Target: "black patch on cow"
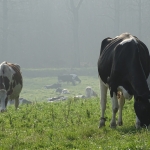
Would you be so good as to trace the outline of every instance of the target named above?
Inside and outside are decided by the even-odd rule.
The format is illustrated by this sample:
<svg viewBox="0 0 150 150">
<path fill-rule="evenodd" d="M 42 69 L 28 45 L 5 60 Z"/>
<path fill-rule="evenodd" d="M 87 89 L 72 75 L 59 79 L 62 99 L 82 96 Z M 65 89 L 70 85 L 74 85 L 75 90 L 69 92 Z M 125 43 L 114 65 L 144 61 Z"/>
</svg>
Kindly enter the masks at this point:
<svg viewBox="0 0 150 150">
<path fill-rule="evenodd" d="M 6 76 L 2 77 L 4 78 L 5 87 L 6 91 L 8 90 L 10 85 L 9 86 L 10 82 L 9 80 Z"/>
<path fill-rule="evenodd" d="M 0 76 L 0 89 L 5 89 L 4 82 L 4 80 L 2 76 Z"/>
<path fill-rule="evenodd" d="M 8 91 L 7 89 L 7 95 L 11 95 L 13 91 L 13 83 L 11 83 L 9 89 Z"/>
<path fill-rule="evenodd" d="M 79 81 L 77 82 L 81 83 L 81 81 L 77 75 L 74 79 L 73 76 L 74 75 L 68 74 L 62 74 L 64 75 L 59 75 L 58 77 L 58 81 L 61 82 L 65 82 L 69 83 L 70 82 L 74 85 L 76 85 L 76 82 L 74 81 Z"/>
<path fill-rule="evenodd" d="M 141 126 L 147 125 L 146 126 L 150 125 L 150 105 L 149 101 L 136 100 L 134 103 L 134 109 L 137 116 L 141 123 Z"/>
<path fill-rule="evenodd" d="M 16 86 L 18 84 L 22 85 L 23 84 L 22 77 L 21 73 L 19 69 L 16 65 L 10 63 L 6 63 L 11 67 L 12 67 L 12 68 L 15 72 L 12 78 L 16 83 Z"/>
<path fill-rule="evenodd" d="M 122 86 L 127 90 L 130 95 L 134 95 L 135 100 L 134 107 L 137 116 L 141 122 L 141 125 L 149 125 L 150 123 L 150 105 L 149 101 L 150 93 L 146 80 L 150 72 L 150 57 L 148 49 L 145 44 L 136 37 L 128 33 L 124 33 L 119 36 L 114 38 L 107 38 L 102 41 L 100 55 L 98 61 L 98 72 L 100 77 L 103 82 L 108 84 L 110 89 L 110 93 L 111 97 L 113 97 L 113 93 L 114 91 L 117 95 L 117 90 L 118 86 Z M 129 41 L 125 41 L 123 40 L 127 40 Z M 121 43 L 122 41 L 125 42 Z"/>
</svg>

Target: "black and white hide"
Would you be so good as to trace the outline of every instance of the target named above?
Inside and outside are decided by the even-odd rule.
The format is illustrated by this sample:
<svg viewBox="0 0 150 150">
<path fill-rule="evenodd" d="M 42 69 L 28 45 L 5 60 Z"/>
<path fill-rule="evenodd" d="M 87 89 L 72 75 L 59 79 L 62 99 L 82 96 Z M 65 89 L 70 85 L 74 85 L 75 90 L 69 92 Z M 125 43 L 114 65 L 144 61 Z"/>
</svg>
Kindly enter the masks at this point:
<svg viewBox="0 0 150 150">
<path fill-rule="evenodd" d="M 15 102 L 15 107 L 17 110 L 17 108 L 19 104 L 19 96 L 23 86 L 23 82 L 22 75 L 20 71 L 20 67 L 17 63 L 17 65 L 10 63 L 6 62 L 2 62 L 0 65 L 0 94 L 1 108 L 1 112 L 4 112 L 6 109 L 8 100 L 13 100 L 14 98 Z"/>
<path fill-rule="evenodd" d="M 135 125 L 137 129 L 141 126 L 149 126 L 150 122 L 150 92 L 148 86 L 147 81 L 146 81 L 150 72 L 150 57 L 148 49 L 145 44 L 136 37 L 128 33 L 124 33 L 119 36 L 112 38 L 108 37 L 102 41 L 101 46 L 100 55 L 98 61 L 98 70 L 100 81 L 100 94 L 101 114 L 100 123 L 99 127 L 105 126 L 105 115 L 107 96 L 107 90 L 109 87 L 112 104 L 112 117 L 110 127 L 116 127 L 116 114 L 119 108 L 120 114 L 118 120 L 118 125 L 122 125 L 122 111 L 124 103 L 124 99 L 132 99 L 132 96 L 134 96 L 134 109 L 137 117 Z M 122 101 L 119 105 L 117 98 L 117 93 L 119 90 L 122 94 L 121 99 Z"/>
</svg>

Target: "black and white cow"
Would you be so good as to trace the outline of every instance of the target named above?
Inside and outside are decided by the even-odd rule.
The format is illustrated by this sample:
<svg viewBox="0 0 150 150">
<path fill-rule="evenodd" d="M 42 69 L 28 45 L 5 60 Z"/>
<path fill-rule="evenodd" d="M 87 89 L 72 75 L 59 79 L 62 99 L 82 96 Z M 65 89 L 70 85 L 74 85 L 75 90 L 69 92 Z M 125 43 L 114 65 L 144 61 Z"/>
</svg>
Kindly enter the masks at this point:
<svg viewBox="0 0 150 150">
<path fill-rule="evenodd" d="M 15 107 L 17 110 L 17 108 L 19 104 L 19 96 L 22 89 L 23 85 L 22 75 L 20 71 L 20 67 L 21 66 L 10 63 L 6 62 L 2 62 L 0 65 L 0 94 L 1 108 L 1 112 L 5 111 L 6 109 L 8 100 L 13 100 L 14 98 L 15 102 Z"/>
<path fill-rule="evenodd" d="M 110 126 L 112 127 L 116 127 L 116 114 L 119 108 L 120 112 L 119 113 L 118 124 L 122 126 L 122 110 L 124 103 L 124 99 L 131 99 L 134 95 L 134 109 L 137 117 L 136 120 L 136 128 L 140 127 L 140 126 L 144 125 L 148 126 L 150 123 L 150 101 L 149 103 L 150 96 L 150 92 L 146 80 L 149 74 L 150 70 L 150 59 L 149 52 L 145 44 L 136 37 L 128 33 L 124 33 L 114 38 L 107 38 L 102 41 L 101 46 L 100 55 L 98 61 L 98 71 L 100 79 L 100 87 L 101 97 L 100 95 L 101 113 L 100 123 L 99 127 L 105 126 L 105 120 L 106 100 L 108 86 L 110 90 L 110 94 L 112 102 L 112 118 Z M 121 98 L 120 96 L 121 103 L 118 104 L 117 95 L 118 90 L 122 93 Z"/>
<path fill-rule="evenodd" d="M 75 74 L 62 74 L 64 75 L 59 75 L 58 78 L 58 82 L 65 82 L 69 83 L 70 82 L 74 85 L 76 85 L 76 82 L 81 83 L 81 81 L 77 75 Z"/>
<path fill-rule="evenodd" d="M 50 85 L 47 85 L 43 86 L 47 89 L 56 89 L 61 87 L 61 84 L 59 83 L 55 83 Z"/>
</svg>

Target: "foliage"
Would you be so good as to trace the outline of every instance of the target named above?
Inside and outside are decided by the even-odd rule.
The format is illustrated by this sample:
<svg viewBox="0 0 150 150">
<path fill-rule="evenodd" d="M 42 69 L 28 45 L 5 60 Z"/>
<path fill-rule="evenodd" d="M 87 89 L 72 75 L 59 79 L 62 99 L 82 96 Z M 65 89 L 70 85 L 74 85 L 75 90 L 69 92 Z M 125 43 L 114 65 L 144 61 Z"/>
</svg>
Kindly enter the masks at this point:
<svg viewBox="0 0 150 150">
<path fill-rule="evenodd" d="M 145 129 L 136 130 L 134 126 L 135 118 L 133 107 L 133 100 L 129 101 L 126 101 L 124 108 L 123 115 L 123 126 L 112 129 L 109 126 L 110 121 L 111 117 L 111 105 L 109 97 L 108 98 L 107 108 L 106 113 L 107 117 L 106 126 L 100 129 L 98 128 L 100 115 L 99 102 L 99 97 L 95 98 L 87 99 L 75 100 L 71 97 L 76 93 L 83 92 L 82 88 L 90 83 L 91 85 L 97 92 L 99 88 L 98 85 L 98 79 L 93 77 L 89 77 L 81 76 L 82 83 L 75 86 L 63 84 L 64 87 L 70 88 L 72 93 L 66 101 L 47 103 L 46 98 L 49 92 L 49 96 L 54 96 L 54 91 L 51 89 L 40 89 L 41 86 L 47 82 L 54 82 L 57 78 L 24 78 L 24 88 L 20 97 L 29 98 L 37 97 L 37 101 L 32 100 L 35 102 L 31 105 L 21 105 L 17 111 L 15 111 L 14 106 L 9 106 L 6 113 L 0 113 L 0 149 L 4 150 L 13 149 L 18 150 L 22 149 L 31 150 L 29 149 L 58 150 L 76 149 L 85 150 L 124 150 L 131 149 L 136 150 L 150 149 L 150 140 L 149 142 L 150 135 L 149 131 Z"/>
</svg>

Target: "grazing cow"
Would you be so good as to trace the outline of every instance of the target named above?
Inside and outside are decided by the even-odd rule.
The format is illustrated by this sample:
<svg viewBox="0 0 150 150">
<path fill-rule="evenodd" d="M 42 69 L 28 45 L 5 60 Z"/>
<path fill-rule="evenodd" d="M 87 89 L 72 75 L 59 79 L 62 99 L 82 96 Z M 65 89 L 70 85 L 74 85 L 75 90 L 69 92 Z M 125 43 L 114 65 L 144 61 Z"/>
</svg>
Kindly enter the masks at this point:
<svg viewBox="0 0 150 150">
<path fill-rule="evenodd" d="M 54 84 L 43 86 L 47 89 L 56 89 L 61 87 L 61 84 L 59 83 L 54 83 Z"/>
<path fill-rule="evenodd" d="M 81 83 L 81 81 L 77 75 L 75 74 L 62 74 L 64 75 L 59 75 L 58 78 L 58 82 L 65 82 L 69 83 L 70 82 L 74 85 L 76 85 L 76 82 Z"/>
<path fill-rule="evenodd" d="M 6 62 L 2 62 L 0 65 L 0 94 L 1 108 L 1 112 L 4 112 L 7 106 L 8 99 L 9 100 L 13 100 L 14 98 L 15 102 L 15 107 L 17 110 L 19 103 L 19 96 L 23 86 L 23 82 L 22 77 L 20 70 L 20 66 L 18 65 L 17 65 L 10 63 Z"/>
<path fill-rule="evenodd" d="M 109 86 L 110 91 L 110 95 L 112 102 L 112 118 L 111 122 L 110 127 L 116 127 L 116 114 L 119 109 L 123 109 L 124 99 L 131 99 L 134 95 L 134 109 L 137 117 L 136 120 L 136 129 L 143 125 L 149 126 L 150 122 L 150 101 L 149 103 L 150 96 L 150 92 L 146 80 L 148 77 L 150 70 L 150 59 L 149 52 L 145 44 L 136 37 L 128 33 L 124 33 L 114 38 L 107 38 L 102 41 L 100 55 L 98 61 L 98 71 L 100 79 L 100 90 L 101 94 L 100 98 L 101 110 L 101 114 L 100 123 L 99 127 L 105 126 L 105 118 L 106 102 L 107 90 Z M 121 91 L 123 95 L 117 98 L 117 91 Z M 122 120 L 120 118 L 117 123 L 122 126 Z M 122 101 L 119 105 L 118 103 L 119 98 Z M 120 115 L 121 117 L 121 112 Z"/>
<path fill-rule="evenodd" d="M 56 92 L 58 92 L 62 94 L 70 94 L 69 90 L 65 89 L 58 88 L 57 87 Z"/>
<path fill-rule="evenodd" d="M 94 92 L 91 86 L 87 86 L 85 90 L 86 99 L 87 98 L 91 98 L 93 96 L 97 97 L 97 95 L 95 91 Z"/>
</svg>

